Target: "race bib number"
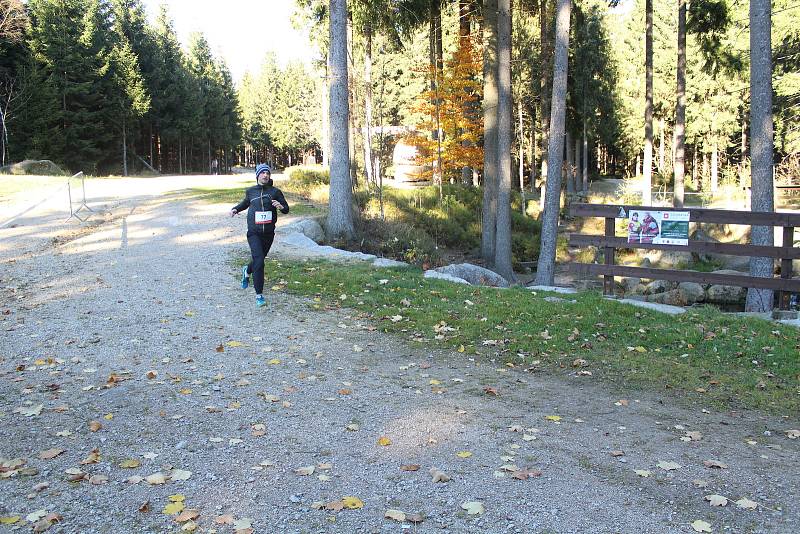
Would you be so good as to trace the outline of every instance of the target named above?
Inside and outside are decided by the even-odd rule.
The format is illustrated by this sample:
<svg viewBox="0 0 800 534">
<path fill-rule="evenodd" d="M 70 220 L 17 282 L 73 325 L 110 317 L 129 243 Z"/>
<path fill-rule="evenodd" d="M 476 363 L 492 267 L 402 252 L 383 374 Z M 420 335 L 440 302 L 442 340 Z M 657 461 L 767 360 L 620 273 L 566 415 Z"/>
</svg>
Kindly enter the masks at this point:
<svg viewBox="0 0 800 534">
<path fill-rule="evenodd" d="M 268 224 L 272 223 L 273 215 L 272 211 L 255 211 L 255 224 Z"/>
</svg>

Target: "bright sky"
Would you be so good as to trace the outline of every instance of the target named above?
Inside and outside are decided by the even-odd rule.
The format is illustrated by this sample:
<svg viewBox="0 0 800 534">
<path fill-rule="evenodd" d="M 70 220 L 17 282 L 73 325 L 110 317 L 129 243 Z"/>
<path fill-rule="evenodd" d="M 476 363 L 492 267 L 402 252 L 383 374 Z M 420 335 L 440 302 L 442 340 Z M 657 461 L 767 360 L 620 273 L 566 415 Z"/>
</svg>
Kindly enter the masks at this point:
<svg viewBox="0 0 800 534">
<path fill-rule="evenodd" d="M 180 41 L 186 46 L 190 33 L 200 31 L 205 35 L 214 53 L 224 58 L 233 75 L 234 80 L 238 82 L 246 71 L 256 72 L 267 51 L 274 51 L 281 65 L 293 60 L 299 60 L 309 64 L 314 55 L 306 31 L 294 30 L 290 19 L 294 9 L 294 0 L 226 0 L 220 1 L 198 0 L 144 0 L 151 21 L 155 20 L 160 4 L 166 3 Z"/>
</svg>

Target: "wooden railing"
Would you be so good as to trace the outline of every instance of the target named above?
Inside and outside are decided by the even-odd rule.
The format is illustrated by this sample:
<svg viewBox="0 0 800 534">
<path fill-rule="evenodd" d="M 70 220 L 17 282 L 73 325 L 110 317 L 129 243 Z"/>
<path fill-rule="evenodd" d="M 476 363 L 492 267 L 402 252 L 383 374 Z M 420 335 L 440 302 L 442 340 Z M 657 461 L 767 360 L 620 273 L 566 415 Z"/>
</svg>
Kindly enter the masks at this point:
<svg viewBox="0 0 800 534">
<path fill-rule="evenodd" d="M 800 293 L 800 280 L 792 279 L 792 260 L 800 258 L 800 248 L 794 247 L 794 228 L 800 226 L 800 213 L 773 213 L 721 210 L 701 208 L 673 208 L 621 205 L 572 204 L 570 208 L 570 215 L 574 217 L 601 217 L 605 219 L 605 235 L 571 234 L 569 240 L 569 245 L 574 247 L 593 246 L 601 248 L 604 253 L 604 264 L 590 264 L 576 263 L 570 264 L 573 270 L 584 277 L 603 275 L 603 295 L 614 295 L 614 276 L 626 276 L 682 282 L 692 282 L 774 290 L 779 292 L 779 307 L 788 310 L 791 293 Z M 617 237 L 615 220 L 621 215 L 621 210 L 628 214 L 632 211 L 689 212 L 691 223 L 709 223 L 757 226 L 782 227 L 783 246 L 769 246 L 689 240 L 687 245 L 674 245 L 647 243 L 630 243 L 626 237 Z M 746 257 L 766 257 L 780 260 L 780 278 L 765 278 L 746 275 L 739 275 L 616 265 L 615 258 L 617 249 L 646 249 L 696 253 L 712 253 Z"/>
</svg>

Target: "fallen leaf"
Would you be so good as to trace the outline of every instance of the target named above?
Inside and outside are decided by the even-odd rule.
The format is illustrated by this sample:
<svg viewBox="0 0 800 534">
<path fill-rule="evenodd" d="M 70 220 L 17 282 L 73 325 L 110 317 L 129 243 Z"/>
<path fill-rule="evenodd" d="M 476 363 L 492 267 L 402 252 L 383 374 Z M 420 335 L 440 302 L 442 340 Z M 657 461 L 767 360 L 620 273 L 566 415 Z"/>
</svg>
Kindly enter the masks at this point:
<svg viewBox="0 0 800 534">
<path fill-rule="evenodd" d="M 122 461 L 119 465 L 120 468 L 125 468 L 129 469 L 138 468 L 140 465 L 140 461 L 135 459 L 129 459 Z"/>
<path fill-rule="evenodd" d="M 800 430 L 794 429 L 790 429 L 792 430 L 787 430 L 785 431 L 787 438 L 792 439 L 796 439 L 800 438 Z"/>
<path fill-rule="evenodd" d="M 89 424 L 89 428 L 91 432 L 96 432 L 103 428 L 103 426 L 101 422 L 95 420 L 91 420 Z"/>
<path fill-rule="evenodd" d="M 185 495 L 183 494 L 173 494 L 168 497 L 169 501 L 172 502 L 184 502 L 185 500 Z"/>
<path fill-rule="evenodd" d="M 398 510 L 390 509 L 385 512 L 384 518 L 394 520 L 400 522 L 404 522 L 406 519 L 406 514 Z"/>
<path fill-rule="evenodd" d="M 192 520 L 200 516 L 200 512 L 196 509 L 184 509 L 175 519 L 176 522 L 184 522 Z"/>
<path fill-rule="evenodd" d="M 562 420 L 561 416 L 555 415 L 547 415 L 549 416 L 545 416 L 545 419 L 549 421 L 556 422 L 558 422 Z"/>
<path fill-rule="evenodd" d="M 651 474 L 652 473 L 648 470 L 634 470 L 634 471 L 638 476 L 646 478 L 650 476 Z"/>
<path fill-rule="evenodd" d="M 39 457 L 40 459 L 47 460 L 54 458 L 62 454 L 66 450 L 56 448 L 52 448 L 44 451 L 40 452 Z"/>
<path fill-rule="evenodd" d="M 50 513 L 40 520 L 33 525 L 33 532 L 38 533 L 43 532 L 47 530 L 55 523 L 61 521 L 62 517 L 58 514 L 54 513 Z"/>
<path fill-rule="evenodd" d="M 343 389 L 345 388 L 338 390 L 338 393 L 341 395 L 348 395 L 352 394 L 352 390 L 350 389 Z"/>
<path fill-rule="evenodd" d="M 346 430 L 356 432 L 354 431 L 358 431 L 360 427 L 358 424 L 352 423 L 345 426 Z"/>
<path fill-rule="evenodd" d="M 403 471 L 413 472 L 420 469 L 420 465 L 418 464 L 404 464 L 406 465 L 401 465 L 400 468 Z"/>
<path fill-rule="evenodd" d="M 494 396 L 499 396 L 499 393 L 497 389 L 492 387 L 487 386 L 483 388 L 483 390 L 487 395 Z"/>
<path fill-rule="evenodd" d="M 755 501 L 750 500 L 746 498 L 742 498 L 734 502 L 738 507 L 749 510 L 755 510 L 758 505 Z"/>
<path fill-rule="evenodd" d="M 162 513 L 166 515 L 176 515 L 180 513 L 184 510 L 185 506 L 184 502 L 180 501 L 178 502 L 172 502 L 168 504 L 163 508 Z"/>
<path fill-rule="evenodd" d="M 43 408 L 43 404 L 37 404 L 39 405 L 23 406 L 13 409 L 13 413 L 18 413 L 26 417 L 30 417 L 37 416 L 41 414 Z"/>
<path fill-rule="evenodd" d="M 194 532 L 198 527 L 197 523 L 194 523 L 196 522 L 190 520 L 182 525 L 181 530 L 183 532 Z"/>
<path fill-rule="evenodd" d="M 232 340 L 227 343 L 228 346 L 231 347 L 235 348 L 236 347 L 240 347 L 244 344 L 238 341 Z"/>
<path fill-rule="evenodd" d="M 151 485 L 158 485 L 165 484 L 167 480 L 165 474 L 158 472 L 148 476 L 144 478 L 146 482 Z"/>
<path fill-rule="evenodd" d="M 457 456 L 460 458 L 468 458 L 472 456 L 473 454 L 472 452 L 468 451 L 461 451 L 457 453 Z"/>
<path fill-rule="evenodd" d="M 728 469 L 728 465 L 722 462 L 715 460 L 707 460 L 702 463 L 708 468 L 724 469 Z"/>
<path fill-rule="evenodd" d="M 620 457 L 625 455 L 624 451 L 618 450 L 614 450 L 609 452 L 612 457 Z"/>
<path fill-rule="evenodd" d="M 94 464 L 100 462 L 100 456 L 99 449 L 95 448 L 90 453 L 85 459 L 80 462 L 81 465 Z"/>
<path fill-rule="evenodd" d="M 100 485 L 108 483 L 109 479 L 106 475 L 100 474 L 94 474 L 96 475 L 92 475 L 89 479 L 89 483 L 93 485 Z"/>
<path fill-rule="evenodd" d="M 707 522 L 701 520 L 697 520 L 691 523 L 691 527 L 697 532 L 712 532 L 711 525 Z"/>
<path fill-rule="evenodd" d="M 20 516 L 16 515 L 14 516 L 1 516 L 0 519 L 0 524 L 6 524 L 4 525 L 14 524 L 18 522 L 21 518 Z"/>
<path fill-rule="evenodd" d="M 485 510 L 484 506 L 481 502 L 475 501 L 467 502 L 462 503 L 461 508 L 467 511 L 468 515 L 475 515 L 482 514 Z"/>
<path fill-rule="evenodd" d="M 406 516 L 406 520 L 410 522 L 416 524 L 421 523 L 425 520 L 424 519 L 423 515 L 419 513 L 414 513 L 416 514 L 407 514 Z"/>
<path fill-rule="evenodd" d="M 681 467 L 680 465 L 674 462 L 670 461 L 659 461 L 657 464 L 658 467 L 662 469 L 667 471 L 680 469 Z"/>
<path fill-rule="evenodd" d="M 345 508 L 353 510 L 354 509 L 358 509 L 363 508 L 364 504 L 358 497 L 350 496 L 346 496 L 342 498 L 342 503 Z"/>
<path fill-rule="evenodd" d="M 392 443 L 391 439 L 385 436 L 381 436 L 383 437 L 380 437 L 377 443 L 381 446 L 388 446 L 392 444 Z"/>
<path fill-rule="evenodd" d="M 148 513 L 150 510 L 150 503 L 149 501 L 145 501 L 139 506 L 138 511 L 142 513 Z"/>
<path fill-rule="evenodd" d="M 524 428 L 520 425 L 514 425 L 510 427 L 509 426 L 509 431 L 514 432 L 524 432 Z"/>
<path fill-rule="evenodd" d="M 294 470 L 295 474 L 302 476 L 308 476 L 313 474 L 315 470 L 315 466 L 303 466 L 305 467 L 301 467 Z"/>
<path fill-rule="evenodd" d="M 218 516 L 214 519 L 214 523 L 219 524 L 233 524 L 234 520 L 234 519 L 233 515 L 229 514 L 226 514 Z"/>
<path fill-rule="evenodd" d="M 723 507 L 728 504 L 728 500 L 726 497 L 719 495 L 713 494 L 711 495 L 707 495 L 703 498 L 707 501 L 709 501 L 710 505 L 716 507 Z"/>
<path fill-rule="evenodd" d="M 193 472 L 189 471 L 178 469 L 174 469 L 169 473 L 170 479 L 174 481 L 177 480 L 188 480 L 191 476 Z"/>
<path fill-rule="evenodd" d="M 520 480 L 526 480 L 529 478 L 538 477 L 542 475 L 542 471 L 536 470 L 522 469 L 524 470 L 520 470 L 512 472 L 511 477 Z"/>
</svg>

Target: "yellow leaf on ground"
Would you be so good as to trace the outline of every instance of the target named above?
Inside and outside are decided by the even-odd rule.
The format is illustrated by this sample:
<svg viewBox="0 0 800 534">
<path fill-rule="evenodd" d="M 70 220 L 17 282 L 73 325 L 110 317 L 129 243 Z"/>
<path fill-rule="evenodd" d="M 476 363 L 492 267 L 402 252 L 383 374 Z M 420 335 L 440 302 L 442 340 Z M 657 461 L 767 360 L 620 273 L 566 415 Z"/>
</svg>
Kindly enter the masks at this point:
<svg viewBox="0 0 800 534">
<path fill-rule="evenodd" d="M 226 344 L 230 347 L 241 347 L 243 344 L 241 342 L 237 341 L 230 341 Z"/>
<path fill-rule="evenodd" d="M 171 502 L 165 506 L 162 512 L 167 515 L 176 515 L 183 511 L 186 505 L 182 502 Z"/>
<path fill-rule="evenodd" d="M 392 444 L 392 443 L 391 439 L 385 436 L 381 436 L 383 437 L 380 437 L 377 443 L 381 446 L 388 446 Z"/>
<path fill-rule="evenodd" d="M 545 416 L 545 418 L 546 420 L 556 422 L 561 421 L 561 416 L 555 415 L 547 415 L 549 416 Z"/>
<path fill-rule="evenodd" d="M 184 502 L 185 500 L 185 495 L 181 494 L 173 494 L 175 495 L 170 495 L 169 498 L 170 502 Z"/>
<path fill-rule="evenodd" d="M 269 366 L 270 365 L 277 365 L 281 363 L 281 360 L 277 358 L 274 358 L 268 361 Z"/>
<path fill-rule="evenodd" d="M 14 524 L 18 522 L 21 518 L 20 516 L 3 516 L 1 517 L 0 518 L 0 524 Z"/>
<path fill-rule="evenodd" d="M 461 458 L 468 458 L 472 456 L 473 454 L 472 452 L 468 451 L 461 451 L 457 453 L 457 456 Z"/>
<path fill-rule="evenodd" d="M 341 501 L 344 507 L 348 509 L 359 509 L 363 508 L 364 504 L 362 500 L 357 497 L 351 496 L 344 496 Z"/>
<path fill-rule="evenodd" d="M 140 466 L 140 461 L 135 459 L 129 459 L 123 461 L 118 465 L 120 466 L 118 467 L 131 469 L 136 468 Z"/>
<path fill-rule="evenodd" d="M 429 383 L 431 384 L 429 385 L 440 385 L 441 383 L 442 382 L 436 379 L 431 379 Z"/>
<path fill-rule="evenodd" d="M 104 415 L 104 419 L 108 420 L 112 420 L 114 416 L 113 415 L 112 413 L 107 413 L 109 414 Z"/>
</svg>

